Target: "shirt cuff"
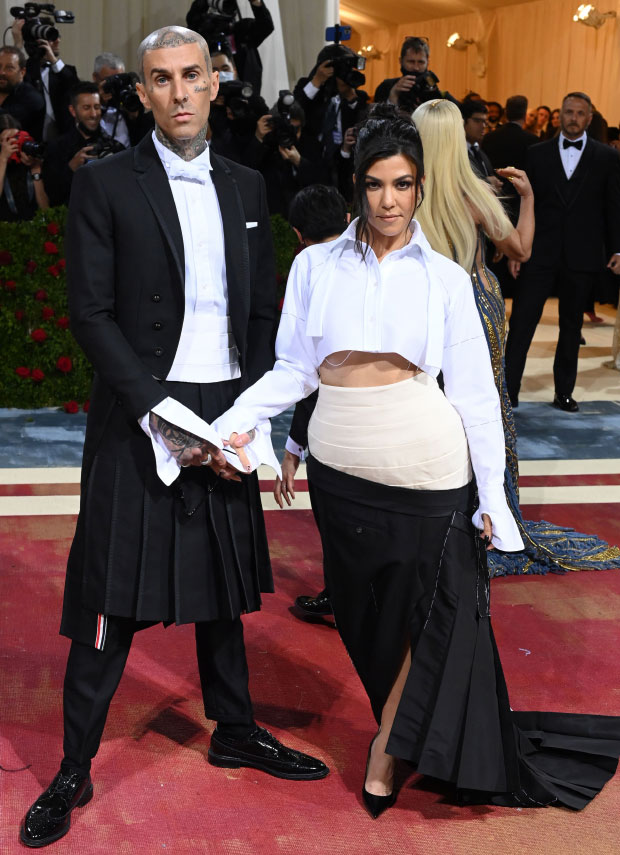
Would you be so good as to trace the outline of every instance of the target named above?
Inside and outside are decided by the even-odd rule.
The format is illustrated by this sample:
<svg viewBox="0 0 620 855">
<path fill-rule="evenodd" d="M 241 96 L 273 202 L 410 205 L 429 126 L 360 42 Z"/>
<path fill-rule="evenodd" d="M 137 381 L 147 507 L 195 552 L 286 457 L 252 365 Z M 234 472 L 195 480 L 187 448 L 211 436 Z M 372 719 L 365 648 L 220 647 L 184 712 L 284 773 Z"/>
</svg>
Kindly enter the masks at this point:
<svg viewBox="0 0 620 855">
<path fill-rule="evenodd" d="M 151 411 L 169 423 L 175 426 L 206 440 L 220 448 L 224 447 L 221 439 L 212 427 L 188 408 L 172 398 L 168 397 L 156 405 Z M 166 486 L 170 486 L 178 476 L 181 467 L 171 453 L 157 431 L 152 431 L 149 424 L 150 416 L 150 411 L 138 421 L 145 434 L 150 437 L 156 462 L 157 474 Z"/>
<path fill-rule="evenodd" d="M 313 100 L 316 96 L 320 90 L 320 89 L 315 86 L 310 80 L 304 87 L 303 90 L 304 93 L 308 99 Z"/>
<path fill-rule="evenodd" d="M 213 427 L 220 435 L 227 438 L 233 433 L 244 433 L 254 429 L 255 433 L 254 439 L 244 447 L 253 471 L 263 464 L 272 468 L 280 478 L 282 474 L 279 462 L 274 452 L 271 440 L 271 425 L 268 419 L 259 422 L 253 426 L 248 423 L 246 419 L 239 419 L 239 412 L 242 408 L 233 407 L 215 421 Z M 247 474 L 247 471 L 240 462 L 237 454 L 228 447 L 224 447 L 224 453 L 227 461 L 242 473 Z"/>
<path fill-rule="evenodd" d="M 341 147 L 340 152 L 340 156 L 346 159 L 352 158 L 351 157 L 351 152 L 344 151 Z"/>
<path fill-rule="evenodd" d="M 472 518 L 473 525 L 481 531 L 485 527 L 482 518 L 483 513 L 489 514 L 493 528 L 492 543 L 500 551 L 513 552 L 524 550 L 524 545 L 514 518 L 507 503 L 503 484 L 497 487 L 488 487 L 483 490 L 478 486 L 480 505 Z"/>
<path fill-rule="evenodd" d="M 306 456 L 306 449 L 301 446 L 291 438 L 290 434 L 286 439 L 285 449 L 290 453 L 298 457 L 301 463 L 305 460 Z"/>
<path fill-rule="evenodd" d="M 64 62 L 60 57 L 56 62 L 50 65 L 51 72 L 58 73 L 66 66 Z"/>
</svg>

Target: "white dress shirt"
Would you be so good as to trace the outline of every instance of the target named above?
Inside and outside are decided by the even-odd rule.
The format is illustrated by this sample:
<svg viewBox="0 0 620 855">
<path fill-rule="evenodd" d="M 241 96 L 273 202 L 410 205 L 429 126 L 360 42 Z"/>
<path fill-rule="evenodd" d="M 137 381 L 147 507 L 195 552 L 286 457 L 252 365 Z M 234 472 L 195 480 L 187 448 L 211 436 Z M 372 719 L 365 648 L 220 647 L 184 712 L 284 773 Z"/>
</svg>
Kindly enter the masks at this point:
<svg viewBox="0 0 620 855">
<path fill-rule="evenodd" d="M 558 144 L 562 163 L 567 179 L 570 179 L 578 165 L 581 157 L 586 147 L 588 138 L 585 131 L 575 142 L 581 140 L 583 143 L 581 150 L 574 146 L 564 148 L 563 142 L 566 138 L 562 132 L 558 136 Z"/>
<path fill-rule="evenodd" d="M 434 377 L 443 372 L 446 396 L 458 412 L 465 428 L 481 504 L 472 521 L 482 530 L 482 513 L 488 513 L 493 523 L 493 545 L 511 552 L 524 548 L 517 526 L 507 505 L 504 491 L 505 445 L 500 404 L 485 336 L 475 302 L 470 277 L 461 267 L 432 250 L 415 220 L 411 239 L 405 248 L 389 253 L 380 264 L 371 248 L 364 263 L 355 248 L 355 220 L 338 240 L 309 247 L 296 257 L 290 274 L 276 344 L 277 361 L 273 369 L 238 397 L 236 404 L 213 424 L 220 436 L 247 431 L 262 420 L 274 416 L 315 390 L 319 383 L 318 369 L 324 359 L 337 351 L 396 352 Z"/>
<path fill-rule="evenodd" d="M 122 113 L 114 107 L 106 107 L 100 121 L 100 125 L 106 133 L 127 148 L 131 147 L 130 137 L 126 121 Z"/>
</svg>

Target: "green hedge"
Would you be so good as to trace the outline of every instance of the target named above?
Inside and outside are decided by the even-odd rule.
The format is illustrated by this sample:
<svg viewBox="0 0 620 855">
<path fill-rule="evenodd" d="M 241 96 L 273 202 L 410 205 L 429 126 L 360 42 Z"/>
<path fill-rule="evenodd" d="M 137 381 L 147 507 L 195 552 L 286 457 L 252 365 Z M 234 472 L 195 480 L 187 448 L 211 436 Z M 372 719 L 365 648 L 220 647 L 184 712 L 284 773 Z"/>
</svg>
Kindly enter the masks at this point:
<svg viewBox="0 0 620 855">
<path fill-rule="evenodd" d="M 81 408 L 87 409 L 92 372 L 90 365 L 68 329 L 68 319 L 64 251 L 65 207 L 38 212 L 32 222 L 0 223 L 0 339 L 2 350 L 0 365 L 0 407 L 31 408 L 62 406 L 69 412 L 76 412 Z M 282 217 L 277 215 L 271 218 L 276 256 L 278 298 L 282 299 L 287 276 L 296 251 L 297 241 L 292 229 Z"/>
</svg>

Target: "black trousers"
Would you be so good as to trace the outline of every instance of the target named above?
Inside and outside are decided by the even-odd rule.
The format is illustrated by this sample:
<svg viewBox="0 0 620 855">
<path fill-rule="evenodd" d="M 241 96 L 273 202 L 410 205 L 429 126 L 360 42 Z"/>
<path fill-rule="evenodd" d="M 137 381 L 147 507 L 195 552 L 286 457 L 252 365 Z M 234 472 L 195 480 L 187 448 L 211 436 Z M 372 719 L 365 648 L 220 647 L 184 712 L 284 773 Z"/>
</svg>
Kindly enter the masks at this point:
<svg viewBox="0 0 620 855">
<path fill-rule="evenodd" d="M 576 380 L 583 314 L 593 289 L 597 273 L 576 272 L 563 267 L 551 268 L 532 261 L 525 266 L 515 289 L 505 356 L 505 369 L 507 388 L 511 400 L 517 400 L 529 348 L 544 307 L 545 301 L 551 294 L 557 281 L 559 297 L 559 333 L 553 369 L 555 390 L 558 395 L 572 395 Z"/>
<path fill-rule="evenodd" d="M 141 626 L 131 619 L 109 617 L 104 651 L 76 641 L 72 642 L 68 659 L 63 692 L 64 721 L 63 770 L 71 769 L 86 774 L 99 747 L 110 703 L 120 681 L 135 632 Z M 244 736 L 255 727 L 248 683 L 248 673 L 241 618 L 195 623 L 196 650 L 205 714 L 207 718 L 217 721 L 231 736 Z"/>
</svg>

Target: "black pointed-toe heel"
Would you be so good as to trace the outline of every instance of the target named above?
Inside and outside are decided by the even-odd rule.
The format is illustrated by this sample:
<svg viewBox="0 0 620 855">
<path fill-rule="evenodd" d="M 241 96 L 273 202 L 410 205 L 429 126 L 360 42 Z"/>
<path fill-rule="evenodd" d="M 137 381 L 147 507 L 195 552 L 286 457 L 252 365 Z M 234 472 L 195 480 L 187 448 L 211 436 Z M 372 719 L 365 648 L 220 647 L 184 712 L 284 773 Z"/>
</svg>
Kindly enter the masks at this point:
<svg viewBox="0 0 620 855">
<path fill-rule="evenodd" d="M 367 776 L 371 752 L 374 742 L 378 735 L 378 732 L 372 739 L 369 747 L 363 787 L 362 788 L 362 799 L 365 807 L 374 820 L 378 818 L 384 811 L 393 806 L 396 800 L 396 796 L 394 792 L 388 795 L 382 796 L 370 793 L 366 790 L 365 781 Z"/>
</svg>

